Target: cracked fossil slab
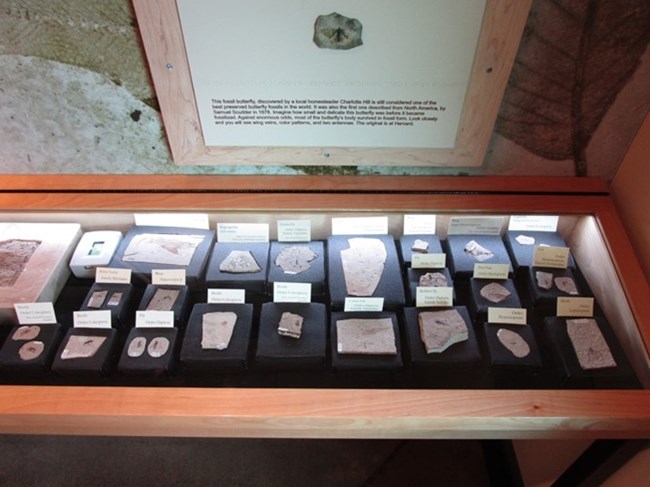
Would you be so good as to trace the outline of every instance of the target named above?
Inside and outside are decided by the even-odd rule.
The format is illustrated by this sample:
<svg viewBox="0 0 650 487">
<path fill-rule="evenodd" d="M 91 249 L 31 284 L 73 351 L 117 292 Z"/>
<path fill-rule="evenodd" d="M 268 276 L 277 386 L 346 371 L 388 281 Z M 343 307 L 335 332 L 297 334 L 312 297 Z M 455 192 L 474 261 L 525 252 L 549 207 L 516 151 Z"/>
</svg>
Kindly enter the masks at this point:
<svg viewBox="0 0 650 487">
<path fill-rule="evenodd" d="M 424 344 L 427 354 L 443 352 L 453 344 L 468 340 L 468 329 L 464 319 L 457 310 L 443 310 L 445 311 L 425 312 L 418 313 L 418 320 L 420 332 L 420 336 Z"/>
<path fill-rule="evenodd" d="M 336 12 L 332 12 L 331 14 L 318 16 L 314 25 L 314 30 L 313 41 L 319 48 L 339 50 L 348 50 L 362 45 L 362 25 L 360 21 L 356 19 L 346 17 Z"/>
<path fill-rule="evenodd" d="M 254 273 L 260 272 L 262 270 L 251 253 L 250 251 L 232 250 L 220 264 L 218 269 L 222 272 L 235 274 Z"/>
<path fill-rule="evenodd" d="M 303 322 L 304 320 L 302 316 L 289 312 L 283 312 L 278 327 L 278 335 L 285 336 L 297 339 L 301 338 Z"/>
<path fill-rule="evenodd" d="M 553 285 L 553 274 L 548 272 L 540 271 L 535 271 L 535 275 L 538 287 L 543 289 L 548 290 L 552 289 Z"/>
<path fill-rule="evenodd" d="M 589 370 L 613 367 L 617 365 L 609 347 L 595 319 L 589 318 L 583 319 L 567 319 L 567 331 L 580 365 L 582 369 Z"/>
<path fill-rule="evenodd" d="M 284 273 L 293 275 L 302 273 L 311 268 L 310 262 L 316 259 L 318 256 L 312 249 L 307 246 L 289 246 L 282 249 L 275 260 L 275 265 L 281 268 Z"/>
<path fill-rule="evenodd" d="M 346 286 L 347 293 L 352 296 L 372 296 L 378 285 L 383 271 L 387 256 L 387 252 L 384 244 L 381 240 L 374 238 L 349 238 L 349 249 L 341 250 L 340 254 Z"/>
<path fill-rule="evenodd" d="M 446 276 L 442 273 L 436 272 L 428 272 L 420 276 L 418 284 L 421 287 L 448 287 L 448 282 Z"/>
<path fill-rule="evenodd" d="M 380 318 L 378 319 L 349 319 L 339 320 L 336 322 L 337 338 L 337 351 L 341 354 L 388 355 L 397 355 L 397 350 L 394 330 L 391 318 Z"/>
<path fill-rule="evenodd" d="M 94 356 L 107 339 L 107 337 L 97 336 L 71 335 L 61 354 L 61 359 L 65 360 L 79 358 L 90 358 Z"/>
<path fill-rule="evenodd" d="M 176 289 L 166 289 L 160 288 L 155 291 L 153 296 L 147 305 L 146 310 L 151 311 L 171 311 L 180 293 L 180 291 Z"/>
</svg>

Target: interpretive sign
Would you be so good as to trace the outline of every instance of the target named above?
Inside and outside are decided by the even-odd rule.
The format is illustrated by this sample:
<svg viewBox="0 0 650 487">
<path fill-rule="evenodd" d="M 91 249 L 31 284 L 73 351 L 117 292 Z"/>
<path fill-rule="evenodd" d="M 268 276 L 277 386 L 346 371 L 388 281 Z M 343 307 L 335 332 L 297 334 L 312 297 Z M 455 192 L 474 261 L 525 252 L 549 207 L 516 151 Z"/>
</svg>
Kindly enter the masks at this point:
<svg viewBox="0 0 650 487">
<path fill-rule="evenodd" d="M 530 0 L 413 0 L 409 2 L 366 0 L 350 1 L 288 0 L 283 2 L 220 0 L 134 0 L 174 158 L 181 163 L 234 163 L 442 165 L 480 165 L 529 7 Z"/>
</svg>

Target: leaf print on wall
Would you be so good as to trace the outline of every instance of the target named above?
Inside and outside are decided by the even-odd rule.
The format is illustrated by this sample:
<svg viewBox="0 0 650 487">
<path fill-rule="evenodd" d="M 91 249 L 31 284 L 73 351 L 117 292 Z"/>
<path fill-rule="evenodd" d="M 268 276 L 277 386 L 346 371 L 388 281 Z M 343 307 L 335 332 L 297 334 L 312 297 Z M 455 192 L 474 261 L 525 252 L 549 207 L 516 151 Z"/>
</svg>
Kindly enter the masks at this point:
<svg viewBox="0 0 650 487">
<path fill-rule="evenodd" d="M 497 132 L 534 153 L 551 160 L 573 159 L 576 176 L 587 176 L 586 149 L 595 131 L 619 92 L 636 70 L 650 40 L 650 2 L 646 0 L 537 0 L 533 4 L 497 120 L 496 128 Z"/>
</svg>

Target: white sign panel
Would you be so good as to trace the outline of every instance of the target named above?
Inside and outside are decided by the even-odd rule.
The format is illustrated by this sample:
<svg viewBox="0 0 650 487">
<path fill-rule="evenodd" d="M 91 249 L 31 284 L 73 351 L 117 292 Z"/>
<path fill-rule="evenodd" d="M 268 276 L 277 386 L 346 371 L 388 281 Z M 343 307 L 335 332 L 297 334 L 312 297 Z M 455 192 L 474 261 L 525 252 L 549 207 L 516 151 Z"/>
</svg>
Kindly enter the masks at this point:
<svg viewBox="0 0 650 487">
<path fill-rule="evenodd" d="M 414 0 L 407 2 L 383 0 L 331 0 L 325 5 L 321 0 L 288 0 L 283 2 L 222 0 L 177 0 L 178 8 L 205 146 L 454 148 L 484 12 L 486 0 Z M 352 29 L 349 22 L 317 26 L 319 17 L 334 13 L 358 21 Z M 348 39 L 360 32 L 360 41 L 356 47 L 342 49 Z"/>
</svg>

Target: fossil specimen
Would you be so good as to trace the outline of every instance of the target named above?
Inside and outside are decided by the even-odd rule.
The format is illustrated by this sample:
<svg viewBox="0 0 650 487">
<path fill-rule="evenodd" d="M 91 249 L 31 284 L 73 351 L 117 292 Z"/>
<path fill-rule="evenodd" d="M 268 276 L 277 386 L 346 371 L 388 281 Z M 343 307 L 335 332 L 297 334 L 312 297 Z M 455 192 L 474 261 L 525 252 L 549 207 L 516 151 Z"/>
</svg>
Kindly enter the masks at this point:
<svg viewBox="0 0 650 487">
<path fill-rule="evenodd" d="M 317 17 L 314 26 L 313 42 L 320 48 L 340 50 L 348 50 L 362 45 L 362 23 L 356 19 L 346 17 L 338 13 L 334 12 L 328 15 L 321 15 Z"/>
<path fill-rule="evenodd" d="M 170 342 L 168 338 L 164 337 L 156 337 L 152 339 L 147 347 L 147 354 L 153 358 L 160 358 L 166 354 L 170 347 Z"/>
<path fill-rule="evenodd" d="M 101 308 L 106 298 L 108 292 L 106 289 L 101 291 L 97 291 L 93 292 L 88 302 L 88 308 Z"/>
<path fill-rule="evenodd" d="M 568 277 L 556 277 L 554 280 L 556 286 L 563 292 L 570 295 L 578 295 L 579 293 L 575 284 L 572 278 Z"/>
<path fill-rule="evenodd" d="M 303 321 L 303 317 L 297 314 L 292 313 L 288 312 L 283 312 L 281 318 L 280 322 L 278 326 L 278 334 L 289 337 L 297 339 L 301 337 Z"/>
<path fill-rule="evenodd" d="M 337 351 L 341 354 L 364 354 L 387 355 L 396 355 L 397 351 L 393 326 L 391 318 L 381 318 L 379 319 L 351 319 L 339 320 L 336 322 L 337 336 Z"/>
<path fill-rule="evenodd" d="M 536 271 L 535 275 L 537 283 L 539 287 L 546 290 L 550 290 L 553 286 L 553 274 L 551 273 L 540 271 Z"/>
<path fill-rule="evenodd" d="M 95 336 L 71 335 L 61 354 L 61 359 L 65 360 L 79 358 L 89 358 L 93 357 L 106 340 L 108 338 L 104 336 Z"/>
<path fill-rule="evenodd" d="M 233 250 L 228 255 L 219 265 L 219 271 L 224 272 L 237 274 L 248 273 L 256 273 L 262 270 L 255 260 L 250 251 Z"/>
<path fill-rule="evenodd" d="M 595 319 L 587 318 L 585 319 L 567 319 L 567 331 L 580 365 L 582 369 L 588 370 L 612 367 L 616 367 L 616 363 Z"/>
<path fill-rule="evenodd" d="M 20 276 L 28 262 L 41 243 L 40 241 L 36 240 L 9 239 L 0 242 L 0 287 L 12 287 Z"/>
<path fill-rule="evenodd" d="M 160 288 L 155 291 L 153 296 L 147 305 L 146 310 L 161 311 L 168 311 L 172 309 L 179 295 L 180 291 L 176 289 L 166 289 Z"/>
<path fill-rule="evenodd" d="M 43 353 L 45 346 L 42 341 L 29 341 L 21 346 L 18 351 L 20 359 L 25 361 L 32 360 L 36 359 Z"/>
<path fill-rule="evenodd" d="M 428 242 L 420 239 L 416 239 L 413 243 L 411 247 L 411 251 L 413 252 L 426 254 L 428 252 L 429 244 Z"/>
<path fill-rule="evenodd" d="M 122 260 L 126 262 L 139 262 L 185 266 L 189 265 L 196 249 L 205 237 L 201 235 L 150 234 L 145 233 L 135 235 L 129 243 L 125 251 Z"/>
<path fill-rule="evenodd" d="M 443 273 L 435 272 L 432 273 L 428 272 L 419 277 L 419 286 L 424 287 L 444 287 L 448 286 L 447 278 Z"/>
<path fill-rule="evenodd" d="M 485 286 L 480 289 L 480 295 L 489 301 L 494 303 L 498 303 L 508 298 L 512 294 L 509 290 L 500 284 L 495 282 L 491 282 L 491 283 Z"/>
<path fill-rule="evenodd" d="M 36 338 L 39 334 L 41 330 L 39 326 L 33 325 L 25 325 L 21 326 L 13 333 L 12 338 L 14 341 L 27 340 L 32 340 Z"/>
<path fill-rule="evenodd" d="M 120 304 L 122 297 L 123 293 L 121 292 L 114 292 L 111 296 L 107 304 L 107 306 L 117 306 Z"/>
<path fill-rule="evenodd" d="M 129 344 L 127 350 L 127 356 L 134 358 L 140 357 L 144 353 L 146 345 L 146 337 L 139 336 L 134 338 Z"/>
<path fill-rule="evenodd" d="M 519 334 L 508 329 L 500 328 L 497 332 L 497 337 L 501 344 L 511 352 L 516 358 L 523 358 L 529 355 L 530 351 L 530 347 L 524 338 Z"/>
<path fill-rule="evenodd" d="M 201 349 L 212 349 L 223 350 L 228 348 L 233 332 L 236 323 L 237 317 L 236 313 L 232 312 L 212 312 L 203 314 L 202 321 L 202 332 Z"/>
<path fill-rule="evenodd" d="M 468 329 L 464 319 L 457 310 L 444 310 L 446 311 L 426 312 L 421 312 L 418 316 L 420 335 L 425 347 L 427 353 L 440 353 L 444 351 L 452 345 L 456 343 L 468 340 Z"/>
<path fill-rule="evenodd" d="M 345 249 L 340 252 L 347 292 L 350 296 L 372 296 L 381 278 L 387 256 L 386 248 L 381 240 L 374 238 L 349 238 L 349 248 Z"/>
<path fill-rule="evenodd" d="M 291 246 L 289 247 L 284 247 L 275 259 L 275 265 L 280 266 L 285 274 L 299 274 L 311 268 L 310 262 L 317 258 L 319 256 L 307 246 Z"/>
<path fill-rule="evenodd" d="M 527 245 L 525 246 L 534 245 L 535 243 L 535 238 L 533 237 L 528 236 L 524 235 L 519 235 L 514 239 L 521 245 Z"/>
<path fill-rule="evenodd" d="M 464 248 L 464 252 L 474 258 L 480 262 L 487 260 L 493 257 L 495 255 L 488 249 L 483 247 L 475 241 L 472 240 L 466 244 Z"/>
</svg>

